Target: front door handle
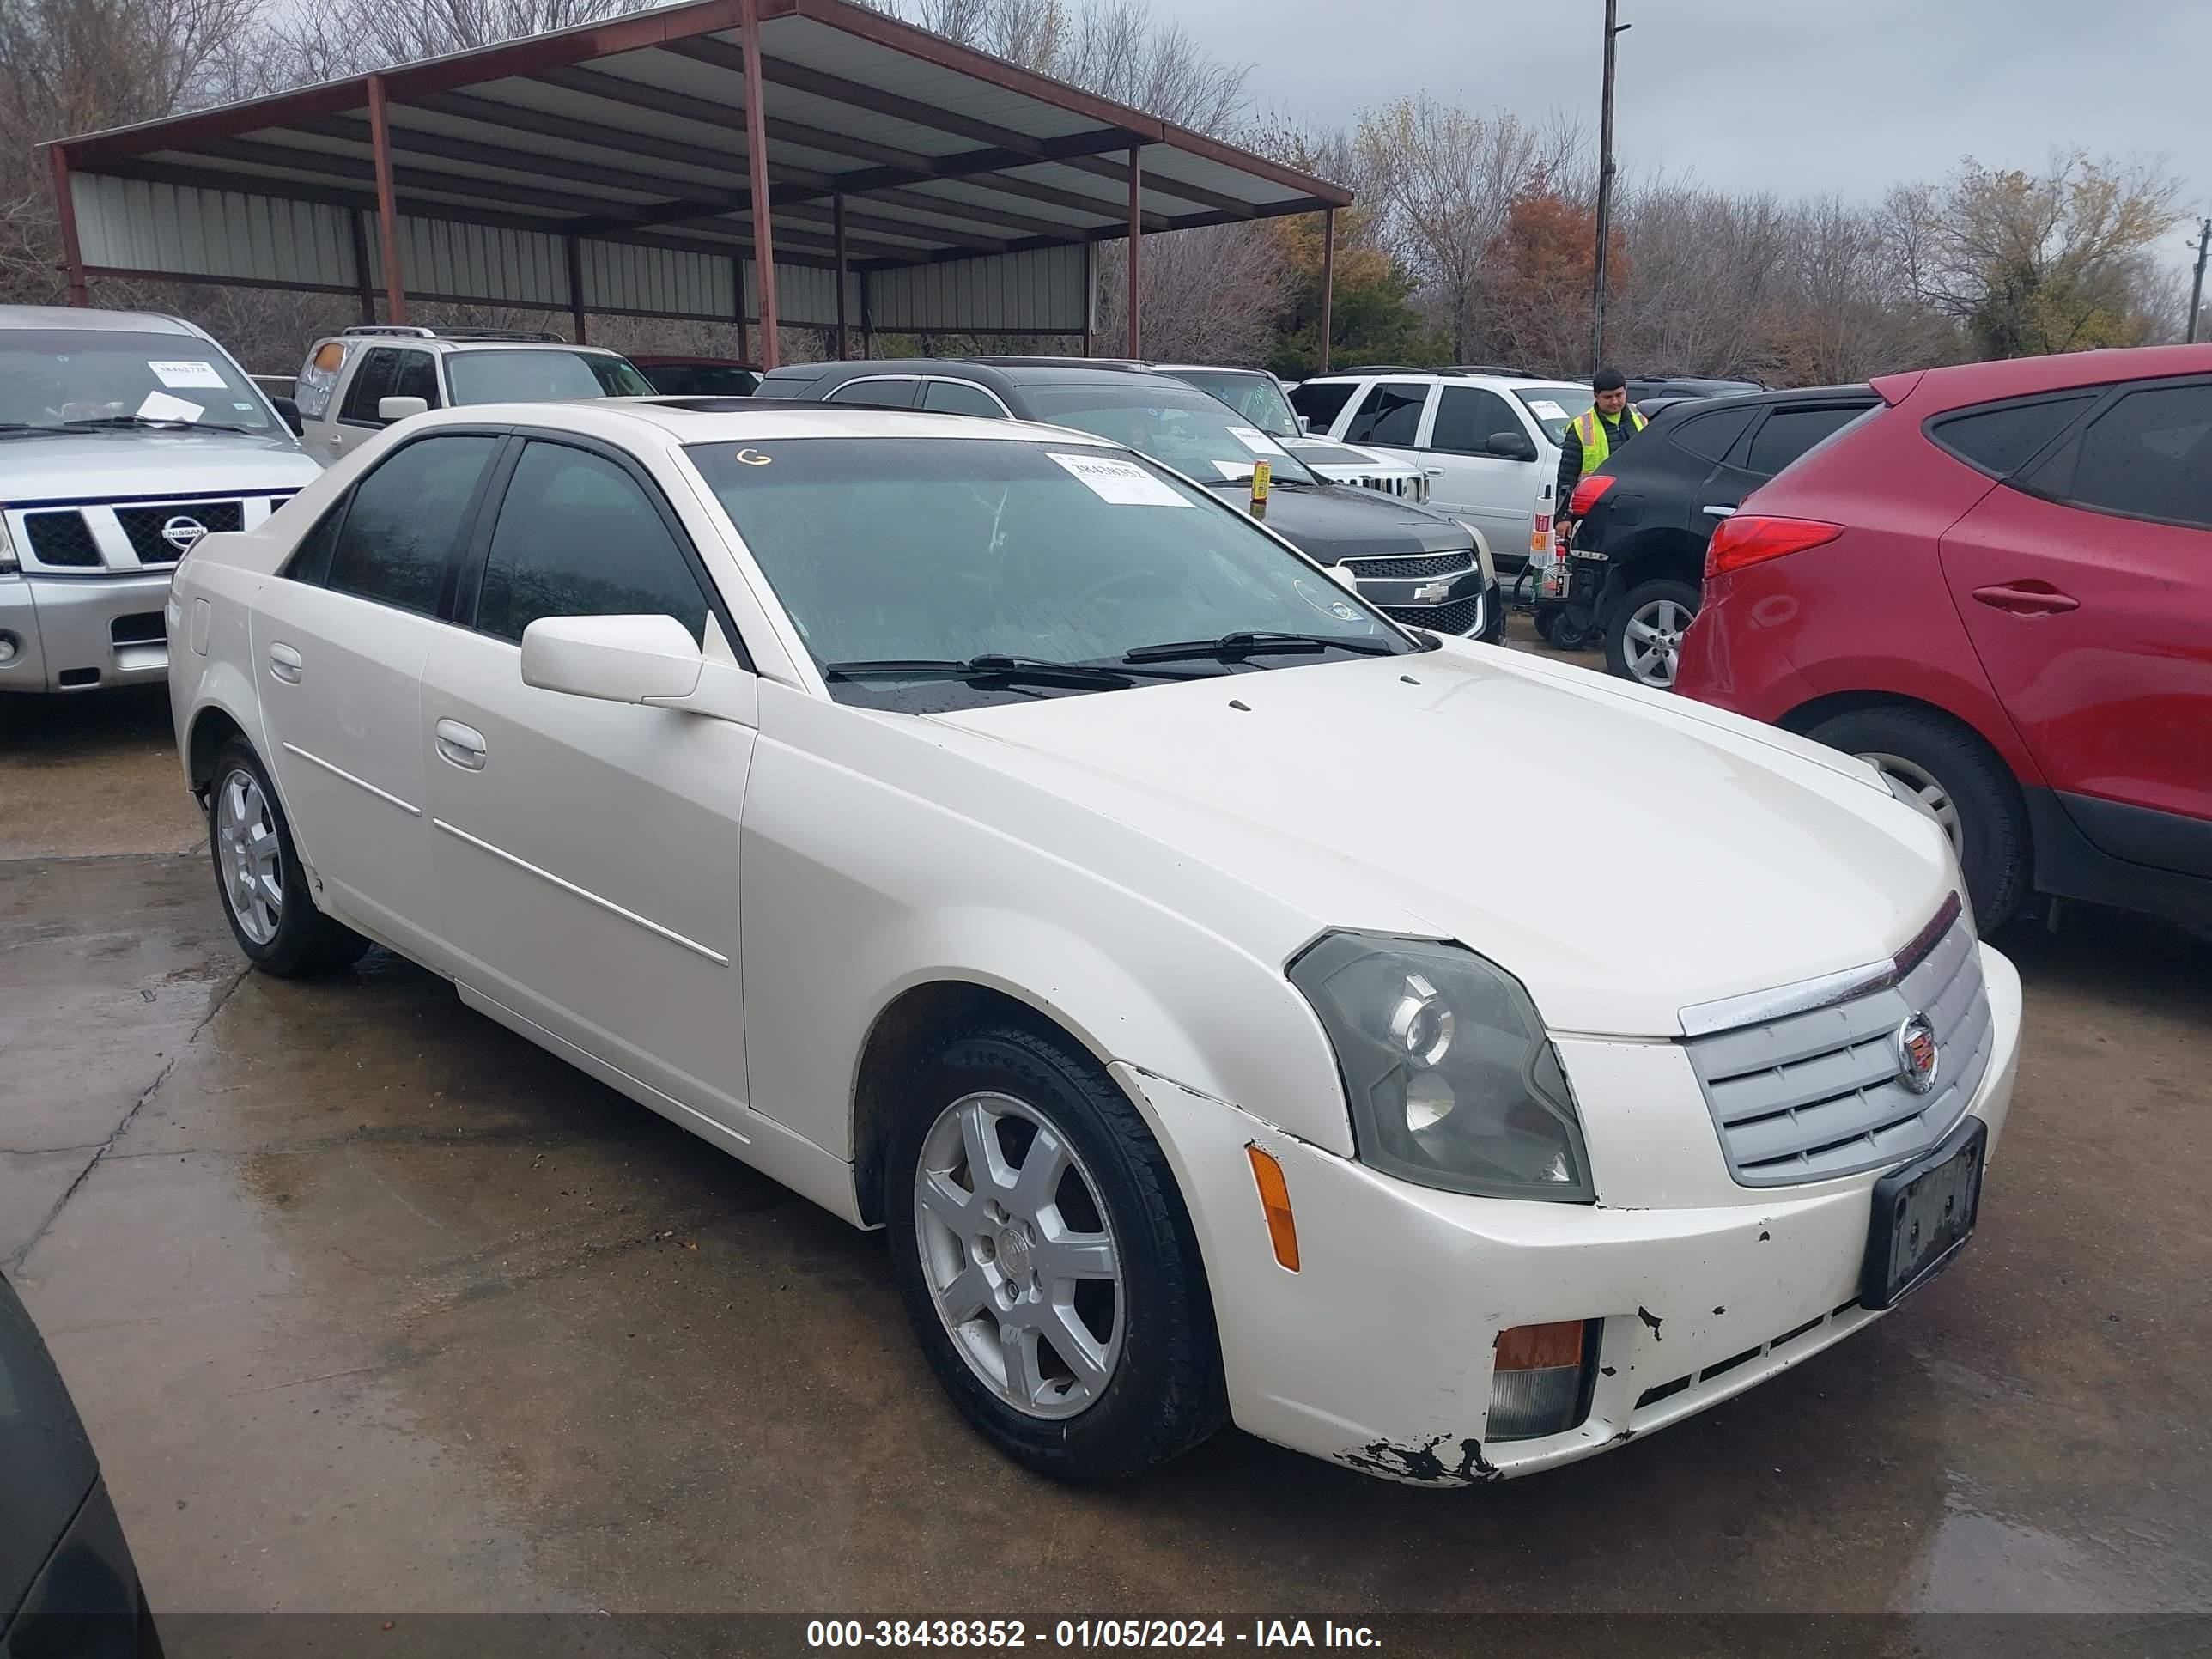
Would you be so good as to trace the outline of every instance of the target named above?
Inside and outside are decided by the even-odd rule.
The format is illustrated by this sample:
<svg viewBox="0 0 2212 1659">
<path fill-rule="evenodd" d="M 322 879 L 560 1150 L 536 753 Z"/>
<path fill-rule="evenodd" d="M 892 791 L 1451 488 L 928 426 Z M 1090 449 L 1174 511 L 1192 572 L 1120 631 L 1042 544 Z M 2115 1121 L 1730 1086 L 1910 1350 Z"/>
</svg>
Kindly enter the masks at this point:
<svg viewBox="0 0 2212 1659">
<path fill-rule="evenodd" d="M 1424 469 L 1425 475 L 1431 479 L 1441 479 L 1444 475 L 1443 469 L 1432 467 Z"/>
<path fill-rule="evenodd" d="M 2026 617 L 2061 614 L 2079 609 L 2079 602 L 2046 582 L 2031 579 L 2014 582 L 1978 587 L 1972 591 L 1972 597 L 1978 602 L 2013 615 Z"/>
<path fill-rule="evenodd" d="M 268 654 L 270 671 L 276 678 L 285 683 L 295 684 L 301 683 L 303 674 L 303 660 L 299 652 L 289 645 L 279 642 L 271 644 Z"/>
<path fill-rule="evenodd" d="M 463 770 L 481 771 L 486 766 L 487 750 L 485 740 L 481 733 L 471 727 L 449 719 L 441 719 L 435 723 L 434 732 L 437 750 L 442 759 Z"/>
</svg>

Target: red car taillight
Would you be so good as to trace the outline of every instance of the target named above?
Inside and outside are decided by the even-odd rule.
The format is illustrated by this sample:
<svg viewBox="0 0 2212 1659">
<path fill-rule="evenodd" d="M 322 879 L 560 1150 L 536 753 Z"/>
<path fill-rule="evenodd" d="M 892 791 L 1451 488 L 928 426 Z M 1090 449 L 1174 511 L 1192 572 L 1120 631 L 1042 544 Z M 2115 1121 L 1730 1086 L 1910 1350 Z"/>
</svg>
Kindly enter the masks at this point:
<svg viewBox="0 0 2212 1659">
<path fill-rule="evenodd" d="M 1617 480 L 1610 475 L 1595 474 L 1580 479 L 1571 496 L 1566 516 L 1578 520 L 1584 517 L 1597 501 Z"/>
<path fill-rule="evenodd" d="M 1707 579 L 1821 544 L 1838 538 L 1844 526 L 1827 522 L 1750 514 L 1739 514 L 1722 521 L 1709 543 L 1705 571 Z"/>
</svg>

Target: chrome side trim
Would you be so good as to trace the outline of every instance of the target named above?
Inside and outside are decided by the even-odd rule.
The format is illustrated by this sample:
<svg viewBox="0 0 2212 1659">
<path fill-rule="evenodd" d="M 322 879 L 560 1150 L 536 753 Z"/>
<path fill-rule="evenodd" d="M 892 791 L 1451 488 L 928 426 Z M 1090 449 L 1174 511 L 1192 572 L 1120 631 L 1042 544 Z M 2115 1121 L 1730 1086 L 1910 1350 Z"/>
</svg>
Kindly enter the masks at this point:
<svg viewBox="0 0 2212 1659">
<path fill-rule="evenodd" d="M 728 957 L 687 937 L 617 905 L 602 896 L 521 859 L 434 816 L 431 821 L 434 827 L 539 878 L 724 968 L 729 965 Z"/>
<path fill-rule="evenodd" d="M 1957 893 L 1950 894 L 1932 921 L 1892 958 L 1790 985 L 1690 1006 L 1678 1012 L 1681 1034 L 1694 1038 L 1831 1006 L 1895 984 L 1920 963 L 1960 917 L 1962 906 Z"/>
<path fill-rule="evenodd" d="M 325 770 L 411 816 L 421 817 L 421 809 L 312 753 L 286 740 L 280 744 L 283 750 Z"/>
</svg>

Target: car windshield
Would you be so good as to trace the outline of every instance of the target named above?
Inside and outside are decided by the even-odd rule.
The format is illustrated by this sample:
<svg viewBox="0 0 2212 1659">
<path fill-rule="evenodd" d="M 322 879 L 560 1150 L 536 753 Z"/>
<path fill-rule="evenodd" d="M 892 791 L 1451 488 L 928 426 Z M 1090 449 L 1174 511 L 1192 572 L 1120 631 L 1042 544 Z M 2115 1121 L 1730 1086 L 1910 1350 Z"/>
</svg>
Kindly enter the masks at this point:
<svg viewBox="0 0 2212 1659">
<path fill-rule="evenodd" d="M 262 394 L 225 355 L 196 335 L 88 330 L 0 331 L 0 434 L 24 429 L 60 429 L 76 423 L 185 425 L 269 433 L 281 429 Z"/>
<path fill-rule="evenodd" d="M 1198 370 L 1172 370 L 1174 377 L 1221 400 L 1261 430 L 1279 439 L 1296 439 L 1304 432 L 1275 377 L 1255 371 Z"/>
<path fill-rule="evenodd" d="M 651 396 L 655 389 L 632 363 L 617 354 L 538 348 L 530 349 L 455 351 L 449 356 L 447 371 L 456 404 L 591 399 L 604 397 Z"/>
<path fill-rule="evenodd" d="M 1274 482 L 1310 485 L 1323 482 L 1285 451 L 1274 437 L 1247 422 L 1216 398 L 1164 374 L 1126 380 L 1032 384 L 1021 388 L 1029 418 L 1084 430 L 1137 451 L 1178 471 L 1208 483 L 1248 481 L 1256 459 L 1267 459 Z"/>
<path fill-rule="evenodd" d="M 1587 386 L 1560 384 L 1515 387 L 1515 394 L 1532 413 L 1553 444 L 1562 443 L 1570 423 L 1594 405 L 1594 394 Z"/>
<path fill-rule="evenodd" d="M 1346 653 L 1413 650 L 1415 644 L 1370 607 L 1262 531 L 1241 511 L 1123 451 L 1011 440 L 827 437 L 692 445 L 688 453 L 734 524 L 818 665 L 965 664 L 987 656 L 1128 670 L 1123 686 L 1199 672 L 1246 672 L 1335 659 L 1327 643 L 1343 641 Z M 1090 685 L 951 678 L 918 666 L 908 676 L 880 672 L 830 684 L 838 700 L 922 712 L 1114 687 L 1107 675 Z M 1215 663 L 1195 653 L 1170 670 L 1127 665 L 1127 654 L 1152 646 L 1218 640 L 1237 634 L 1322 636 L 1299 653 L 1255 651 Z"/>
</svg>

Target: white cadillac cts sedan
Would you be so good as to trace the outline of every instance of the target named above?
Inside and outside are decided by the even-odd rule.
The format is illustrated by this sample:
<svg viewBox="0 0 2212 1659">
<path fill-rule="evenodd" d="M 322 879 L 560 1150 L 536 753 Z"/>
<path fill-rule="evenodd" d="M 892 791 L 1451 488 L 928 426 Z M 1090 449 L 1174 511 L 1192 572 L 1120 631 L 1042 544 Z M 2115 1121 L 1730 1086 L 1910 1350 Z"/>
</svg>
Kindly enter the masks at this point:
<svg viewBox="0 0 2212 1659">
<path fill-rule="evenodd" d="M 374 939 L 453 981 L 464 1001 L 860 1226 L 883 1225 L 915 1334 L 951 1398 L 984 1437 L 1036 1470 L 1088 1481 L 1145 1471 L 1231 1420 L 1266 1438 L 1381 1476 L 1443 1486 L 1520 1474 L 1589 1455 L 1747 1389 L 1865 1325 L 1946 1263 L 1966 1240 L 2014 1084 L 2021 1000 L 2014 970 L 1977 939 L 1944 835 L 1858 762 L 1741 720 L 1569 667 L 1400 629 L 1243 513 L 1128 451 L 1051 428 L 832 406 L 759 404 L 742 413 L 605 404 L 466 408 L 404 421 L 333 467 L 255 532 L 208 537 L 179 569 L 169 614 L 175 726 L 189 785 L 207 805 L 216 884 L 243 951 L 280 975 L 342 968 Z"/>
</svg>

